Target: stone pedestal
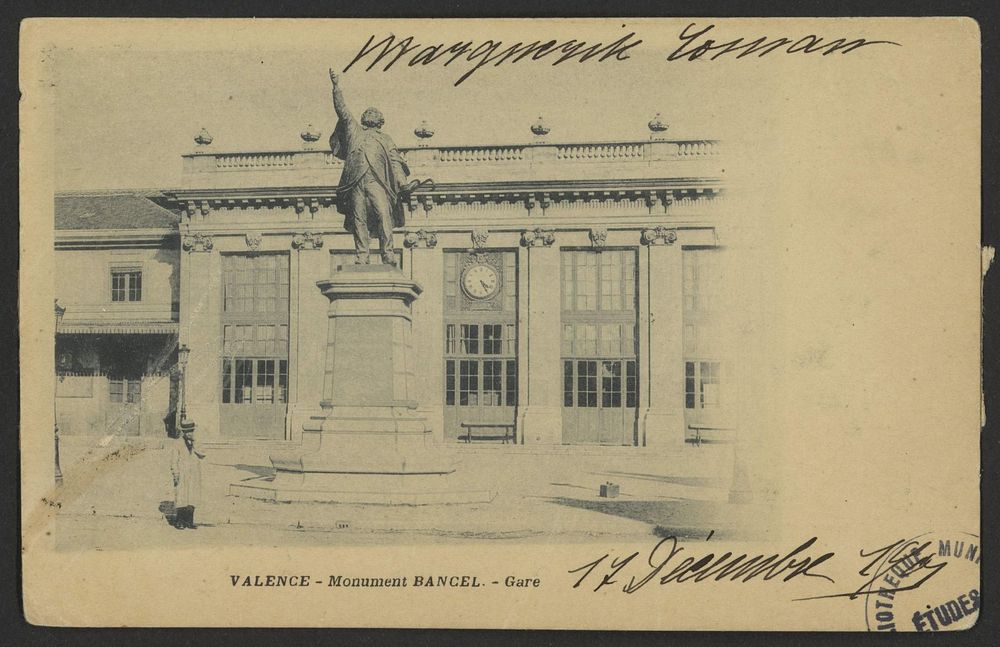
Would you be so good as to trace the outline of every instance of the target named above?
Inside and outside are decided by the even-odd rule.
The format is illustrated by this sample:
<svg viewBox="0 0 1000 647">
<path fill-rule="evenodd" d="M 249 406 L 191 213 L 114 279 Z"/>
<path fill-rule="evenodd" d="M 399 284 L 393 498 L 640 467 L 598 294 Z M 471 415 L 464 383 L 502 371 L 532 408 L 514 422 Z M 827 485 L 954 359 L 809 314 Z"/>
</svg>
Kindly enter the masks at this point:
<svg viewBox="0 0 1000 647">
<path fill-rule="evenodd" d="M 412 357 L 410 304 L 419 296 L 422 287 L 393 267 L 378 265 L 346 265 L 316 284 L 330 301 L 329 307 L 322 407 L 324 413 L 302 423 L 303 449 L 270 457 L 277 475 L 271 480 L 246 481 L 229 487 L 232 494 L 274 501 L 304 501 L 395 504 L 462 503 L 490 501 L 494 495 L 485 488 L 458 487 L 452 462 L 433 442 L 432 431 L 425 416 L 418 411 Z"/>
</svg>

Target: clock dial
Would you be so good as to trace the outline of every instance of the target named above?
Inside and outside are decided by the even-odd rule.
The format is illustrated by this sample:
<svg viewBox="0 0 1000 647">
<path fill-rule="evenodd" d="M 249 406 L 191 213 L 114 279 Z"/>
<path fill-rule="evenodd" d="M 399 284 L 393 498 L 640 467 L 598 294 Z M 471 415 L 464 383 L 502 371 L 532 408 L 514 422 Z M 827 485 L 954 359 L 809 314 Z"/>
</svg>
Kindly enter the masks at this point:
<svg viewBox="0 0 1000 647">
<path fill-rule="evenodd" d="M 462 277 L 462 285 L 465 292 L 470 298 L 477 299 L 485 299 L 494 296 L 499 289 L 500 285 L 499 276 L 497 272 L 492 266 L 483 264 L 478 264 L 470 267 L 465 271 Z"/>
</svg>

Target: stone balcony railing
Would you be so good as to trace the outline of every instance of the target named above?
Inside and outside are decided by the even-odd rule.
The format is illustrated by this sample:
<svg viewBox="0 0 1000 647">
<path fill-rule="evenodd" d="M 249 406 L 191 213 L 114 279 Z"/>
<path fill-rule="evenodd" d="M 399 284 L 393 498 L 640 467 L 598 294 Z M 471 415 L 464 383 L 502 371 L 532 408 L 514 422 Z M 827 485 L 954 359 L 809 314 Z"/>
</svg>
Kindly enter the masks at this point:
<svg viewBox="0 0 1000 647">
<path fill-rule="evenodd" d="M 677 177 L 719 178 L 721 174 L 721 144 L 714 140 L 646 140 L 640 141 L 578 143 L 553 143 L 537 142 L 507 145 L 447 146 L 423 146 L 400 148 L 414 178 L 434 178 L 437 184 L 476 184 L 485 183 L 567 181 L 577 180 L 666 179 Z M 317 148 L 292 151 L 244 152 L 216 152 L 207 145 L 183 156 L 183 188 L 188 189 L 243 189 L 269 187 L 328 187 L 337 185 L 342 164 L 330 151 Z"/>
</svg>

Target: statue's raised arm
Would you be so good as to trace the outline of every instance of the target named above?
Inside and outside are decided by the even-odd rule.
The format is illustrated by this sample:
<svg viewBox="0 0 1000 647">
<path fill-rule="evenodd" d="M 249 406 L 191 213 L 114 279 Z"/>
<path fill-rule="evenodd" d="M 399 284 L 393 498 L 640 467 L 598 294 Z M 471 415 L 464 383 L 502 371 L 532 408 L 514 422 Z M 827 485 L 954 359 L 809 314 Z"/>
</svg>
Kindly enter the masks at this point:
<svg viewBox="0 0 1000 647">
<path fill-rule="evenodd" d="M 332 85 L 333 104 L 338 118 L 345 121 L 351 121 L 353 118 L 348 108 L 339 83 L 339 75 L 331 68 L 329 71 L 330 78 Z"/>
</svg>

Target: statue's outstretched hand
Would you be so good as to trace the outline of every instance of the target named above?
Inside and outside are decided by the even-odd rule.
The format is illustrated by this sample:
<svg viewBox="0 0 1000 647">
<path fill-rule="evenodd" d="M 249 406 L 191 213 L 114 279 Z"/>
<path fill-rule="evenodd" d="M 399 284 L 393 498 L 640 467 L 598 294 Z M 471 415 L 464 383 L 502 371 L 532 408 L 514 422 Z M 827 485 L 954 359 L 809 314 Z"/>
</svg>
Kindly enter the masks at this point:
<svg viewBox="0 0 1000 647">
<path fill-rule="evenodd" d="M 339 76 L 331 67 L 329 70 L 329 74 L 331 82 L 334 86 L 337 86 L 339 81 Z"/>
</svg>

